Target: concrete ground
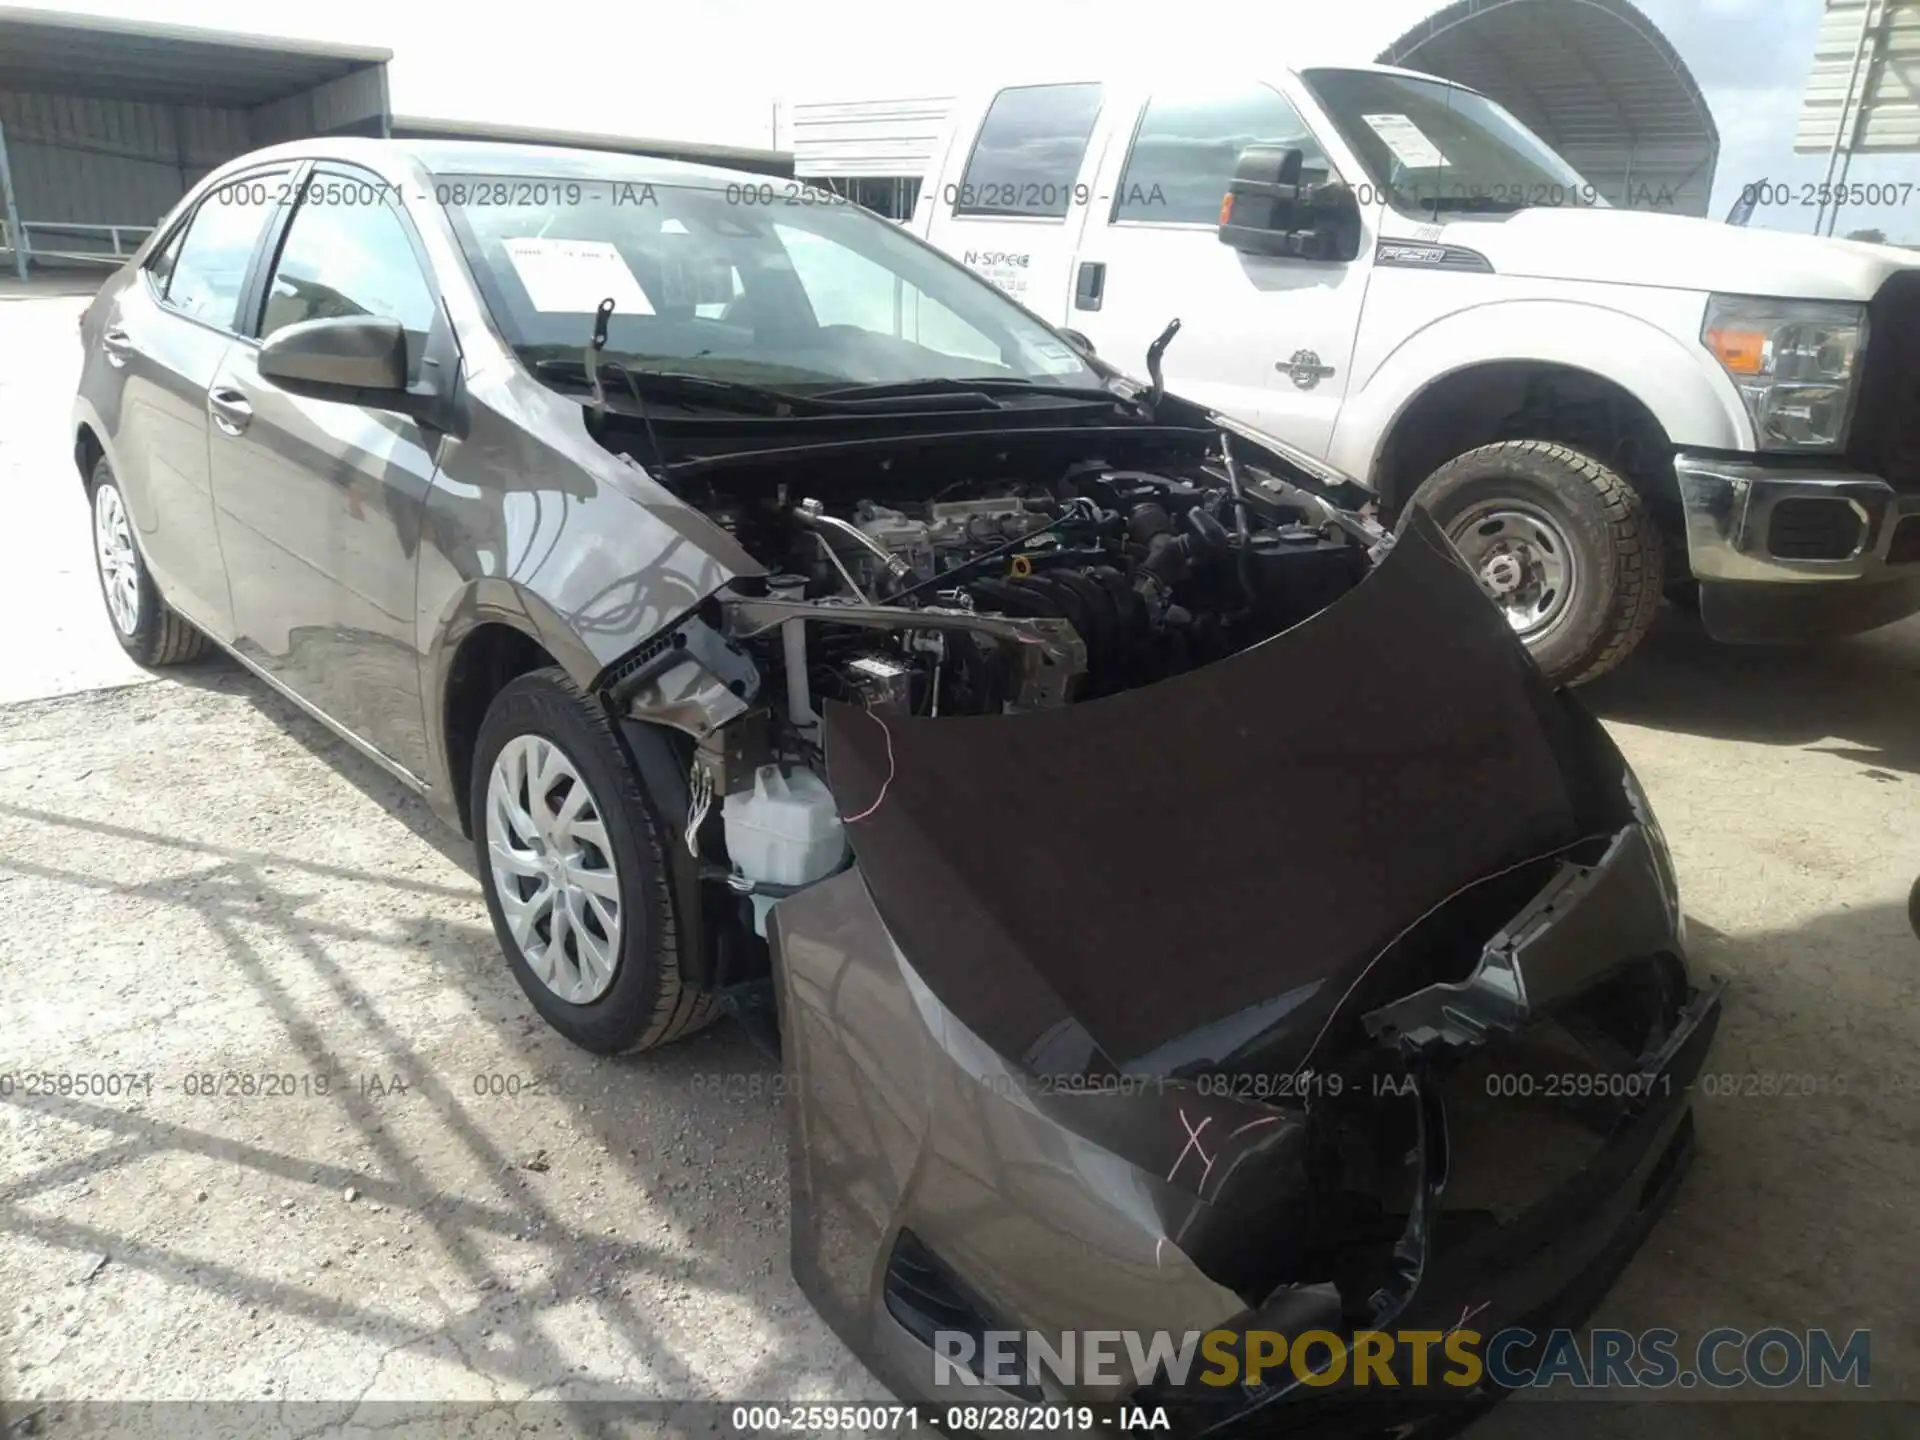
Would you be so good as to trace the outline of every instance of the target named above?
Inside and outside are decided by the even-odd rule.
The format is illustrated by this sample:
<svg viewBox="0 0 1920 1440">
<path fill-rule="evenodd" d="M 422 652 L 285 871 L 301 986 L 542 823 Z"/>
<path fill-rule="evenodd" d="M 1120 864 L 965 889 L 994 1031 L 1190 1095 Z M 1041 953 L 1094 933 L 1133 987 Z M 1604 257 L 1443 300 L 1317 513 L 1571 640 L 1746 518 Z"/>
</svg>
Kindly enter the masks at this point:
<svg viewBox="0 0 1920 1440">
<path fill-rule="evenodd" d="M 91 293 L 72 294 L 73 284 L 23 286 L 11 280 L 0 283 L 0 482 L 5 488 L 5 522 L 0 524 L 0 595 L 14 603 L 3 642 L 5 663 L 0 665 L 0 703 L 144 680 L 148 677 L 123 654 L 109 626 L 103 628 L 89 522 L 73 458 L 68 420 L 79 371 L 78 319 Z"/>
<path fill-rule="evenodd" d="M 505 1435 L 532 1424 L 578 1427 L 585 1412 L 550 1403 L 610 1396 L 857 1399 L 884 1395 L 802 1300 L 787 1270 L 785 1151 L 770 1062 L 727 1025 L 646 1059 L 598 1061 L 566 1046 L 531 1012 L 500 959 L 465 848 L 384 775 L 226 662 L 204 662 L 152 683 L 120 661 L 91 577 L 85 508 L 64 450 L 76 301 L 0 300 L 0 351 L 33 365 L 0 364 L 0 478 L 11 521 L 0 540 L 0 850 L 0 1430 L 55 1433 L 78 1401 L 208 1399 L 248 1403 L 243 1428 L 306 1433 L 416 1419 Z M 1517 1401 L 1476 1427 L 1481 1436 L 1652 1431 L 1733 1436 L 1899 1434 L 1889 1399 L 1920 1400 L 1920 944 L 1906 927 L 1906 892 L 1920 866 L 1920 622 L 1811 652 L 1727 650 L 1670 612 L 1640 656 L 1588 692 L 1651 791 L 1678 859 L 1697 963 L 1732 982 L 1712 1070 L 1726 1080 L 1699 1097 L 1700 1159 L 1677 1201 L 1594 1318 L 1601 1326 L 1873 1329 L 1871 1398 L 1845 1407 L 1770 1402 L 1743 1409 L 1606 1405 L 1551 1416 Z"/>
</svg>

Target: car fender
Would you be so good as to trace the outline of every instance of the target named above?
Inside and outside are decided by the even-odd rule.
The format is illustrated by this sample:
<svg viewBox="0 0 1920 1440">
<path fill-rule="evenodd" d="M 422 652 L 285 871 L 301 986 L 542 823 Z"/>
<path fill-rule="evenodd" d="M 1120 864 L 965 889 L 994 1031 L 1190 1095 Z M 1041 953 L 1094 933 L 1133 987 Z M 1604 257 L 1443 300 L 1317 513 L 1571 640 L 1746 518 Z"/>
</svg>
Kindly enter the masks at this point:
<svg viewBox="0 0 1920 1440">
<path fill-rule="evenodd" d="M 498 365 L 471 373 L 464 397 L 465 434 L 441 440 L 438 468 L 425 502 L 416 585 L 416 639 L 435 774 L 444 776 L 448 686 L 463 643 L 483 624 L 505 625 L 535 641 L 585 691 L 593 692 L 611 669 L 738 576 L 763 573 L 730 536 L 627 459 L 603 448 L 586 432 L 580 404 Z"/>
<path fill-rule="evenodd" d="M 1343 407 L 1327 459 L 1338 468 L 1362 477 L 1373 478 L 1395 424 L 1420 395 L 1446 376 L 1480 365 L 1531 361 L 1586 371 L 1617 383 L 1644 404 L 1677 447 L 1750 453 L 1756 444 L 1752 423 L 1731 383 L 1703 346 L 1687 346 L 1649 320 L 1579 300 L 1496 301 L 1452 312 L 1410 334 L 1367 376 Z"/>
</svg>

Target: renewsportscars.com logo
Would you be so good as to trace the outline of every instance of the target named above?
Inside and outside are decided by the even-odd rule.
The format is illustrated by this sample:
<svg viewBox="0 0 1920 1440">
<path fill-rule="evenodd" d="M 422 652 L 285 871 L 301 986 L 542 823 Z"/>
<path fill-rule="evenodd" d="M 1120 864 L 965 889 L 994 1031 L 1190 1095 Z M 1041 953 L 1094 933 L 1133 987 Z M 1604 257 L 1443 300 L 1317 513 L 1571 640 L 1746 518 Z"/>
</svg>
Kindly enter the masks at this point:
<svg viewBox="0 0 1920 1440">
<path fill-rule="evenodd" d="M 1384 1389 L 1441 1386 L 1465 1392 L 1485 1383 L 1511 1390 L 1564 1386 L 1581 1390 L 1626 1389 L 1869 1386 L 1871 1331 L 1855 1329 L 1842 1341 L 1825 1329 L 1744 1331 L 1723 1326 L 1706 1332 L 1686 1346 L 1676 1330 L 1556 1329 L 1542 1335 L 1517 1327 L 1486 1333 L 1467 1329 L 1336 1332 L 1314 1329 L 1290 1336 L 1275 1331 L 1141 1332 L 936 1331 L 933 1383 L 1008 1388 L 1051 1379 L 1061 1386 L 1349 1386 Z"/>
</svg>

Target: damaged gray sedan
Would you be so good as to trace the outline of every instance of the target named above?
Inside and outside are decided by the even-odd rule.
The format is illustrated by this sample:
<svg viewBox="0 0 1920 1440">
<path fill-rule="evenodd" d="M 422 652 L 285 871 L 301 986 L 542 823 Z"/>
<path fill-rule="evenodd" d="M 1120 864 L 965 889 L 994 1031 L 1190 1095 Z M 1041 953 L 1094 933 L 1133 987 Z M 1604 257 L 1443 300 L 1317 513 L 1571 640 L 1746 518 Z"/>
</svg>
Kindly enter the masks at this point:
<svg viewBox="0 0 1920 1440">
<path fill-rule="evenodd" d="M 73 452 L 91 503 L 108 622 L 136 660 L 162 665 L 217 644 L 422 793 L 469 836 L 506 960 L 535 1008 L 567 1038 L 598 1053 L 657 1047 L 730 1012 L 779 1045 L 791 1081 L 794 1269 L 830 1324 L 898 1391 L 913 1396 L 1126 1399 L 1031 1370 L 993 1390 L 934 1361 L 992 1332 L 1442 1329 L 1571 1321 L 1633 1250 L 1674 1186 L 1691 1146 L 1689 1091 L 1718 1017 L 1717 991 L 1690 980 L 1667 846 L 1630 769 L 1578 701 L 1549 687 L 1443 536 L 1416 511 L 1389 534 L 1350 480 L 1161 390 L 1158 342 L 1137 384 L 916 239 L 823 193 L 758 177 L 580 151 L 346 139 L 259 151 L 204 180 L 87 309 Z M 1267 1425 L 1299 1387 L 1275 1382 L 1201 1396 L 1208 1423 Z M 1315 1386 L 1304 1409 L 1366 1402 L 1339 1389 Z"/>
</svg>

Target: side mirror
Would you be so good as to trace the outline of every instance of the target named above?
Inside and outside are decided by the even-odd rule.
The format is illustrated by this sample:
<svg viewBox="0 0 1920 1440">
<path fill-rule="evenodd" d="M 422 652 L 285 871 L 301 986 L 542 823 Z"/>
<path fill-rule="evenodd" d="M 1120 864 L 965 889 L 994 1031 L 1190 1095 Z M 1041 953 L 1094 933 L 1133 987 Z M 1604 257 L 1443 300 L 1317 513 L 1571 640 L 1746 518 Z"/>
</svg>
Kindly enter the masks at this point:
<svg viewBox="0 0 1920 1440">
<path fill-rule="evenodd" d="M 1220 241 L 1244 253 L 1342 263 L 1359 256 L 1361 224 L 1358 204 L 1350 188 L 1341 182 L 1302 184 L 1303 153 L 1297 149 L 1263 145 L 1247 146 L 1241 153 L 1221 207 L 1218 231 Z"/>
<path fill-rule="evenodd" d="M 258 373 L 290 393 L 309 398 L 395 412 L 442 431 L 455 428 L 453 405 L 431 378 L 409 386 L 407 332 L 395 321 L 367 316 L 322 318 L 294 323 L 276 331 L 264 342 L 256 362 Z M 430 338 L 422 369 L 430 375 L 440 372 L 445 362 L 436 356 L 436 342 Z"/>
<path fill-rule="evenodd" d="M 407 351 L 405 331 L 393 320 L 356 316 L 309 320 L 288 325 L 274 332 L 263 344 L 257 362 L 258 373 L 291 391 L 321 398 L 345 398 L 320 392 L 345 390 L 403 395 L 407 388 Z M 364 398 L 352 403 L 379 404 L 378 398 Z"/>
</svg>

